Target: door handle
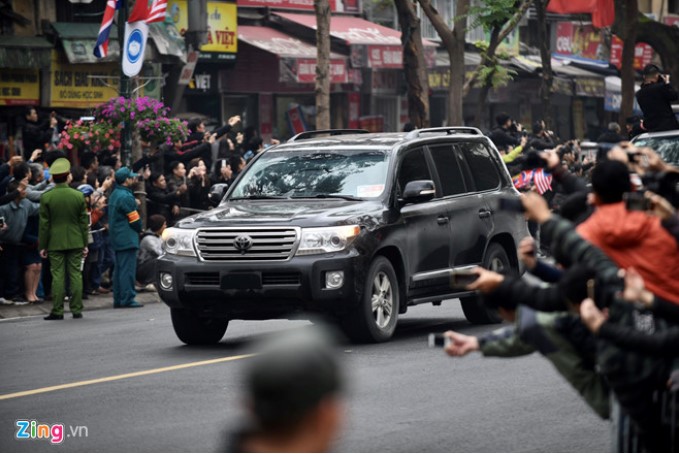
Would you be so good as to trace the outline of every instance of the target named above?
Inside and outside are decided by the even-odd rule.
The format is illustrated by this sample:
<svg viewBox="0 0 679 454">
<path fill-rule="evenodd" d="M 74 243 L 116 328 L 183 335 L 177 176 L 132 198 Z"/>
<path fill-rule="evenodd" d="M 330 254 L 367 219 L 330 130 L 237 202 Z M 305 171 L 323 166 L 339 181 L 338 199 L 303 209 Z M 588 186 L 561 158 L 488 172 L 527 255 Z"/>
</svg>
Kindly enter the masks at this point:
<svg viewBox="0 0 679 454">
<path fill-rule="evenodd" d="M 444 225 L 448 223 L 449 222 L 449 218 L 444 216 L 441 216 L 437 218 L 437 223 L 440 225 Z"/>
<path fill-rule="evenodd" d="M 479 210 L 479 218 L 484 219 L 484 218 L 488 218 L 492 215 L 492 211 L 484 209 L 480 209 L 482 210 Z"/>
</svg>

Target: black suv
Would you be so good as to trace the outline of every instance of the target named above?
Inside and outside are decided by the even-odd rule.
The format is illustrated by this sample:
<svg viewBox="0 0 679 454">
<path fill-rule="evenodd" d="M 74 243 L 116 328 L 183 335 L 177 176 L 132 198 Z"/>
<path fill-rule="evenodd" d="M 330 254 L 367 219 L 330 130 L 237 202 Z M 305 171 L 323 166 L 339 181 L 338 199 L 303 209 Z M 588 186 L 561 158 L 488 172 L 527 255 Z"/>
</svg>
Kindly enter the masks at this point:
<svg viewBox="0 0 679 454">
<path fill-rule="evenodd" d="M 501 198 L 519 198 L 500 156 L 490 140 L 474 128 L 448 127 L 417 130 L 407 133 L 370 133 L 342 130 L 307 132 L 256 156 L 233 184 L 217 208 L 185 219 L 163 233 L 164 255 L 157 261 L 157 285 L 161 299 L 171 308 L 172 323 L 179 339 L 188 344 L 219 343 L 231 319 L 289 318 L 295 312 L 321 312 L 337 320 L 349 337 L 358 341 L 386 341 L 393 335 L 399 314 L 405 313 L 408 306 L 460 297 L 466 318 L 473 323 L 497 322 L 496 315 L 484 308 L 473 293 L 450 287 L 451 270 L 477 264 L 496 270 L 518 270 L 517 242 L 528 233 L 523 216 L 517 212 L 497 210 Z"/>
</svg>

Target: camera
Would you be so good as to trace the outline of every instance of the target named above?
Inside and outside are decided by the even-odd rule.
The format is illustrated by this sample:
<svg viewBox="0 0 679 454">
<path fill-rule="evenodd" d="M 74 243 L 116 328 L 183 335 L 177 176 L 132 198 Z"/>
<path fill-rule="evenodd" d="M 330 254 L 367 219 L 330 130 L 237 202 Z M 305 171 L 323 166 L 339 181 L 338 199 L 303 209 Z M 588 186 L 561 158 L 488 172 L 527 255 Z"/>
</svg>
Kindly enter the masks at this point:
<svg viewBox="0 0 679 454">
<path fill-rule="evenodd" d="M 626 209 L 629 211 L 646 211 L 650 210 L 651 206 L 650 201 L 645 197 L 643 193 L 635 192 L 628 192 L 623 194 L 623 199 L 625 203 Z"/>
<path fill-rule="evenodd" d="M 447 347 L 451 343 L 450 339 L 445 337 L 442 333 L 430 333 L 428 339 L 428 344 L 430 348 L 440 347 L 443 348 Z"/>
</svg>

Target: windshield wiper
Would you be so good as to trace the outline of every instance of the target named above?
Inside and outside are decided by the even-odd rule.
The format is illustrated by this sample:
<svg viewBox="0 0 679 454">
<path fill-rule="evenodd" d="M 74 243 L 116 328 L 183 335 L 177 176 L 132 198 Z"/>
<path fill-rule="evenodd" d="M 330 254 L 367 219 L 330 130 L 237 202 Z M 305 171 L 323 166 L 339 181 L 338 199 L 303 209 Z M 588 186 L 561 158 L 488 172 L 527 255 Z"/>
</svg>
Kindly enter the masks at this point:
<svg viewBox="0 0 679 454">
<path fill-rule="evenodd" d="M 229 198 L 228 200 L 256 200 L 277 199 L 285 199 L 289 198 L 284 196 L 264 195 L 250 195 L 252 196 L 248 196 Z"/>
<path fill-rule="evenodd" d="M 297 199 L 304 198 L 335 198 L 352 201 L 362 201 L 363 199 L 349 195 L 333 194 L 316 194 L 312 195 L 304 195 L 292 196 L 291 198 Z"/>
</svg>

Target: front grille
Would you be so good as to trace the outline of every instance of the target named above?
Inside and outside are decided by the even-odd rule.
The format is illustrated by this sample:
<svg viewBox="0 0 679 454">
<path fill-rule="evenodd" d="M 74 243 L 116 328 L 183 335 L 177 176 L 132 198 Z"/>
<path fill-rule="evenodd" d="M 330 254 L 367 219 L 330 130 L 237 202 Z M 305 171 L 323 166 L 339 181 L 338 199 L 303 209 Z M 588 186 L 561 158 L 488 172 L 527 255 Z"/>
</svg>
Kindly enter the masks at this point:
<svg viewBox="0 0 679 454">
<path fill-rule="evenodd" d="M 300 285 L 300 273 L 280 273 L 266 272 L 262 274 L 262 285 L 266 286 L 269 285 Z"/>
<path fill-rule="evenodd" d="M 185 280 L 187 285 L 205 286 L 219 286 L 220 282 L 220 276 L 218 272 L 196 272 L 192 273 L 187 273 L 185 276 Z"/>
<path fill-rule="evenodd" d="M 246 230 L 241 228 L 224 228 L 204 230 L 199 230 L 196 237 L 196 242 L 200 258 L 206 261 L 282 261 L 290 258 L 297 239 L 297 231 L 292 228 L 272 228 L 250 228 Z M 241 239 L 241 249 L 238 248 L 237 239 Z M 243 248 L 242 243 L 248 243 L 249 247 Z"/>
</svg>

